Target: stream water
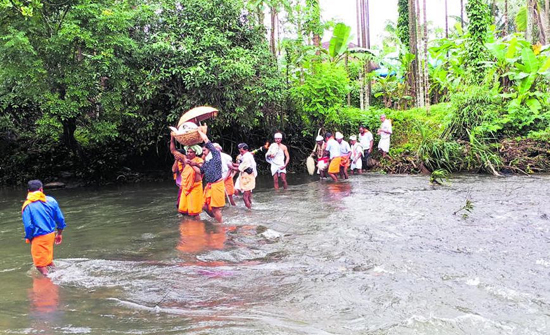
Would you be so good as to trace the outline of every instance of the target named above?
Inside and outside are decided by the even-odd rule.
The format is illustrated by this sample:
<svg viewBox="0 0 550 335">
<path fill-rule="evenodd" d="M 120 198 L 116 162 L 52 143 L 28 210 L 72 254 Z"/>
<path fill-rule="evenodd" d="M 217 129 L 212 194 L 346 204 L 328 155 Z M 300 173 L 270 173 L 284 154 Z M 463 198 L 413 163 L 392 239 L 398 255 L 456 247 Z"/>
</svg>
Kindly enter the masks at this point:
<svg viewBox="0 0 550 335">
<path fill-rule="evenodd" d="M 177 217 L 175 210 L 176 189 L 173 183 L 138 184 L 113 187 L 68 189 L 45 191 L 58 200 L 68 221 L 63 243 L 55 248 L 56 268 L 48 279 L 40 277 L 32 265 L 29 246 L 24 243 L 20 211 L 26 190 L 0 190 L 0 333 L 17 334 L 424 334 L 550 334 L 550 176 L 496 178 L 476 175 L 454 176 L 448 186 L 432 187 L 425 176 L 367 174 L 338 183 L 316 181 L 307 176 L 288 175 L 292 183 L 287 191 L 273 191 L 265 179 L 253 194 L 253 211 L 246 210 L 240 197 L 236 198 L 238 206 L 224 208 L 224 224 L 218 224 L 205 216 L 199 222 Z M 259 234 L 264 226 L 281 234 L 267 238 Z M 465 208 L 467 201 L 474 207 L 468 212 Z"/>
</svg>

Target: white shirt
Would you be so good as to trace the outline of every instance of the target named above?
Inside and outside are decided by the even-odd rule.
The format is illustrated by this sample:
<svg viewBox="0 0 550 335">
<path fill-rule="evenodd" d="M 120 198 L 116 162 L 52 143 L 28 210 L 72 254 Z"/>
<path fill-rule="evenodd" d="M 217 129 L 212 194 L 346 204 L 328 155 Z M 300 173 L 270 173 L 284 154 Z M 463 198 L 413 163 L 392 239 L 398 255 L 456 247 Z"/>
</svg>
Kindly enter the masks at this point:
<svg viewBox="0 0 550 335">
<path fill-rule="evenodd" d="M 359 142 L 361 146 L 362 146 L 364 150 L 367 150 L 371 148 L 371 143 L 373 140 L 373 136 L 371 132 L 370 131 L 366 131 L 362 134 L 359 134 Z"/>
<path fill-rule="evenodd" d="M 341 155 L 340 152 L 341 151 L 339 143 L 334 139 L 329 139 L 326 146 L 326 150 L 329 151 L 330 155 L 330 159 L 332 159 Z"/>
<path fill-rule="evenodd" d="M 341 140 L 343 141 L 339 144 L 340 148 L 340 156 L 348 155 L 350 153 L 351 149 L 349 143 L 344 140 Z"/>
<path fill-rule="evenodd" d="M 389 139 L 392 132 L 392 127 L 391 123 L 389 119 L 385 119 L 382 123 L 380 127 L 381 130 L 385 131 L 380 134 L 380 137 L 383 139 Z M 385 133 L 388 132 L 390 133 Z"/>
<path fill-rule="evenodd" d="M 227 178 L 230 172 L 228 164 L 232 163 L 232 157 L 226 153 L 220 152 L 221 153 L 222 169 L 222 178 L 225 179 Z"/>
</svg>

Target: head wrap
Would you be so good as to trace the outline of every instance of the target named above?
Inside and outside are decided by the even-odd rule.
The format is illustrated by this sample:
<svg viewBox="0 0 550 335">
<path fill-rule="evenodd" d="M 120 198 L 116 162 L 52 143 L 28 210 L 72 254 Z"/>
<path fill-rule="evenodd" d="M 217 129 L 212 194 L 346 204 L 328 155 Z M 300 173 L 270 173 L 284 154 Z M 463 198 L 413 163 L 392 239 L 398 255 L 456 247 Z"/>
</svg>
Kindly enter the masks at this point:
<svg viewBox="0 0 550 335">
<path fill-rule="evenodd" d="M 191 146 L 186 146 L 183 148 L 187 151 L 189 149 L 193 150 L 197 156 L 200 156 L 202 153 L 202 148 L 198 145 L 193 145 Z"/>
<path fill-rule="evenodd" d="M 356 141 L 357 139 L 356 135 L 351 135 L 349 139 L 353 141 Z"/>
<path fill-rule="evenodd" d="M 342 133 L 338 132 L 336 132 L 335 137 L 335 139 L 343 139 L 344 137 Z"/>
<path fill-rule="evenodd" d="M 239 144 L 238 145 L 238 149 L 248 150 L 249 148 L 247 144 L 245 143 L 241 143 Z"/>
<path fill-rule="evenodd" d="M 281 139 L 283 138 L 282 134 L 278 132 L 279 133 L 275 133 L 274 135 L 274 139 Z"/>
<path fill-rule="evenodd" d="M 316 137 L 316 141 L 323 141 L 323 137 L 319 135 L 319 136 Z"/>
</svg>

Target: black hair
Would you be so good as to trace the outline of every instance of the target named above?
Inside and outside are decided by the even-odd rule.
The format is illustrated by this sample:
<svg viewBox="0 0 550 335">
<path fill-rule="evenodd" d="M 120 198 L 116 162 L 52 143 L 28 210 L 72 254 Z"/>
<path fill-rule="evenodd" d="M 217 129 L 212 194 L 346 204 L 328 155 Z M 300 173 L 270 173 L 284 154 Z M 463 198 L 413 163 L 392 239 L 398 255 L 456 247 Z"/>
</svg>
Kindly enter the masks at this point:
<svg viewBox="0 0 550 335">
<path fill-rule="evenodd" d="M 329 138 L 332 137 L 332 133 L 330 132 L 326 132 L 325 134 L 325 138 Z"/>
<path fill-rule="evenodd" d="M 28 191 L 32 192 L 37 191 L 44 186 L 40 180 L 30 180 L 28 183 Z"/>
<path fill-rule="evenodd" d="M 186 153 L 184 149 L 177 149 L 175 150 L 181 154 L 186 155 Z"/>
<path fill-rule="evenodd" d="M 238 149 L 249 150 L 249 148 L 247 144 L 245 143 L 239 143 L 238 145 Z"/>
</svg>

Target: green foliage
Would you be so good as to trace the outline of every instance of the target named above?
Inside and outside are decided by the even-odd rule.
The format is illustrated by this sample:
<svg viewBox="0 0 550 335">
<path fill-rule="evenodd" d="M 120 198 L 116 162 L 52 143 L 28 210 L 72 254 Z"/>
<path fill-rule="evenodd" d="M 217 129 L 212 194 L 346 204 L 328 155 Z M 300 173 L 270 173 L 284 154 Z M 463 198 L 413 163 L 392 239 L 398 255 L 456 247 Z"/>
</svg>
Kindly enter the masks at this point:
<svg viewBox="0 0 550 335">
<path fill-rule="evenodd" d="M 348 48 L 348 45 L 351 39 L 351 27 L 348 26 L 342 23 L 338 23 L 334 28 L 333 35 L 330 41 L 328 53 L 331 61 L 335 62 L 341 58 L 346 52 Z"/>
<path fill-rule="evenodd" d="M 302 117 L 305 125 L 315 129 L 320 127 L 331 128 L 336 127 L 345 119 L 340 112 L 342 109 L 345 98 L 349 90 L 347 73 L 343 67 L 333 63 L 313 63 L 310 72 L 305 75 L 303 84 L 295 86 L 291 89 L 291 95 L 303 113 Z"/>
<path fill-rule="evenodd" d="M 465 92 L 457 93 L 451 96 L 451 100 L 452 112 L 450 121 L 443 134 L 444 138 L 458 140 L 468 140 L 471 131 L 482 126 L 486 122 L 491 122 L 497 118 L 502 107 L 502 102 L 499 96 L 493 94 L 486 88 L 473 86 L 468 88 Z M 485 128 L 486 132 L 490 133 L 497 129 Z"/>
<path fill-rule="evenodd" d="M 469 19 L 468 32 L 467 52 L 468 56 L 466 60 L 466 64 L 469 69 L 471 76 L 476 80 L 483 78 L 484 72 L 483 61 L 485 61 L 486 50 L 484 44 L 487 38 L 488 28 L 491 22 L 490 10 L 485 0 L 468 0 L 466 6 L 466 12 Z"/>
<path fill-rule="evenodd" d="M 410 36 L 409 25 L 409 15 L 408 0 L 398 0 L 398 11 L 397 30 L 397 34 L 402 44 L 406 47 L 406 51 L 409 51 Z"/>
</svg>

